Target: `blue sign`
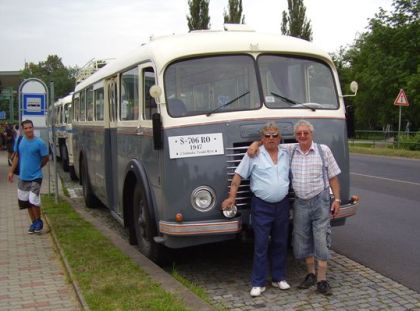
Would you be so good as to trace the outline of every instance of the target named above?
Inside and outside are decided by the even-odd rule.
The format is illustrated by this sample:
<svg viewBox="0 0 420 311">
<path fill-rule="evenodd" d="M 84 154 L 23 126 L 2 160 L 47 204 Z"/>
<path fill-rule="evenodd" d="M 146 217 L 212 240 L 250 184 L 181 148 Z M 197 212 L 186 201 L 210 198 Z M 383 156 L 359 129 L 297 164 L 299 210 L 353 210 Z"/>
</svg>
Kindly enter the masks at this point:
<svg viewBox="0 0 420 311">
<path fill-rule="evenodd" d="M 4 111 L 0 111 L 0 120 L 2 120 L 6 119 L 6 112 Z"/>
<path fill-rule="evenodd" d="M 44 94 L 23 94 L 23 115 L 45 116 L 46 106 L 46 99 Z"/>
</svg>

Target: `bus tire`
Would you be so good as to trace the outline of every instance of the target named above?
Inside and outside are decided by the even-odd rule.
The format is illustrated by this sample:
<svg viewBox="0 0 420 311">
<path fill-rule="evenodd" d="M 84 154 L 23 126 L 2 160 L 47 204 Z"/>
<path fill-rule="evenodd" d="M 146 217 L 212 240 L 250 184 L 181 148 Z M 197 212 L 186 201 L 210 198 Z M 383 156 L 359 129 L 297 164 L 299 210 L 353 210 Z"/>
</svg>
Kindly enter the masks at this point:
<svg viewBox="0 0 420 311">
<path fill-rule="evenodd" d="M 81 177 L 83 193 L 85 204 L 88 208 L 92 208 L 96 207 L 97 202 L 95 197 L 92 191 L 92 188 L 89 179 L 88 168 L 85 160 L 83 158 L 81 167 L 82 167 Z"/>
<path fill-rule="evenodd" d="M 75 171 L 74 166 L 69 166 L 69 172 L 71 180 L 74 181 L 78 180 L 78 178 Z"/>
<path fill-rule="evenodd" d="M 63 144 L 61 144 L 60 149 L 61 161 L 62 167 L 65 172 L 68 172 L 69 170 L 69 163 L 67 149 L 65 145 Z"/>
<path fill-rule="evenodd" d="M 135 238 L 136 238 L 138 247 L 141 253 L 153 261 L 159 264 L 163 264 L 166 256 L 164 254 L 164 246 L 157 244 L 153 238 L 156 234 L 156 227 L 152 221 L 148 204 L 145 195 L 145 191 L 141 184 L 137 183 L 137 184 L 134 190 L 133 199 L 133 219 L 132 224 L 134 228 Z"/>
</svg>

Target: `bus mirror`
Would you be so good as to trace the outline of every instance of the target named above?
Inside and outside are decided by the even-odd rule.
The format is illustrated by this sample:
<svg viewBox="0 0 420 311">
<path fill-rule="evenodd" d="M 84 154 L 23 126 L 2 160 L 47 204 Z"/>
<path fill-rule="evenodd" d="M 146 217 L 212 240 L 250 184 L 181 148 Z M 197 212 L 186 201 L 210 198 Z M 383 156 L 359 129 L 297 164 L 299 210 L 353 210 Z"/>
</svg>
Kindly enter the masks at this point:
<svg viewBox="0 0 420 311">
<path fill-rule="evenodd" d="M 162 92 L 162 91 L 161 87 L 157 85 L 153 85 L 152 87 L 151 85 L 149 92 L 152 97 L 156 100 L 161 96 Z"/>
<path fill-rule="evenodd" d="M 358 83 L 356 81 L 352 81 L 350 84 L 350 88 L 353 93 L 354 94 L 348 95 L 344 95 L 341 97 L 351 97 L 356 96 L 358 89 Z"/>
<path fill-rule="evenodd" d="M 162 128 L 161 117 L 160 113 L 155 113 L 152 115 L 153 133 L 153 140 L 154 148 L 155 150 L 159 150 L 162 149 L 163 145 L 162 140 L 163 142 L 162 135 Z"/>
</svg>

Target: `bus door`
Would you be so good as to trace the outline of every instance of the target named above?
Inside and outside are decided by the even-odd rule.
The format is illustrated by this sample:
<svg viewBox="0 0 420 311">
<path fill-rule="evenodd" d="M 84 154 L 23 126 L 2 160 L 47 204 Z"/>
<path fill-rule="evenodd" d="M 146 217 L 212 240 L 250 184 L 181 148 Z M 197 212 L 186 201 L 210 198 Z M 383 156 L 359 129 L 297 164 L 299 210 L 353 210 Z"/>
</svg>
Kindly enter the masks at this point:
<svg viewBox="0 0 420 311">
<path fill-rule="evenodd" d="M 117 113 L 118 91 L 118 77 L 116 76 L 106 80 L 106 86 L 105 84 L 106 96 L 105 123 L 104 140 L 105 146 L 104 150 L 106 150 L 105 155 L 105 175 L 107 198 L 108 198 L 107 206 L 113 211 L 121 216 L 122 216 L 122 210 L 118 210 L 118 181 L 117 158 Z"/>
<path fill-rule="evenodd" d="M 158 151 L 154 149 L 153 142 L 153 134 L 152 117 L 155 112 L 159 112 L 157 105 L 154 99 L 150 94 L 150 87 L 157 83 L 157 80 L 155 76 L 155 71 L 151 63 L 146 63 L 139 66 L 140 80 L 140 102 L 141 110 L 140 125 L 138 134 L 140 138 L 139 144 L 140 146 L 139 155 L 139 159 L 141 163 L 146 170 L 151 187 L 154 188 L 159 186 L 160 171 L 159 170 L 160 155 Z"/>
</svg>

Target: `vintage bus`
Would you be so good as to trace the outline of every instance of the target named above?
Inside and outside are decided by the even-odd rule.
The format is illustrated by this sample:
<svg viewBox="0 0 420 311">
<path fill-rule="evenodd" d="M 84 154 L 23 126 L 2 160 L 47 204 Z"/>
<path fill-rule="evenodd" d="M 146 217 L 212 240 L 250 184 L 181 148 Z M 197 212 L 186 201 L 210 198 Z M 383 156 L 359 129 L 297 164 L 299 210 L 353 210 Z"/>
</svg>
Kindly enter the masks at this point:
<svg viewBox="0 0 420 311">
<path fill-rule="evenodd" d="M 52 112 L 50 108 L 49 115 L 49 122 L 54 125 L 54 129 L 56 137 L 55 146 L 55 153 L 61 160 L 62 167 L 65 172 L 69 171 L 72 178 L 75 178 L 76 176 L 74 172 L 73 161 L 72 134 L 72 103 L 73 93 L 71 93 L 63 98 L 59 98 L 52 106 Z M 52 141 L 52 137 L 50 137 L 50 142 L 51 146 L 53 145 Z"/>
<path fill-rule="evenodd" d="M 360 202 L 349 193 L 349 161 L 344 103 L 336 70 L 329 55 L 313 46 L 311 42 L 284 36 L 258 33 L 236 26 L 236 31 L 227 26 L 224 31 L 195 31 L 188 34 L 154 38 L 128 55 L 109 64 L 76 86 L 73 98 L 74 117 L 73 128 L 74 167 L 82 185 L 86 206 L 93 207 L 100 201 L 110 209 L 113 216 L 129 229 L 130 243 L 137 243 L 141 252 L 155 260 L 162 259 L 166 248 L 178 248 L 235 238 L 242 231 L 250 227 L 250 197 L 249 182 L 243 181 L 237 200 L 238 213 L 225 216 L 221 211 L 221 203 L 227 196 L 233 172 L 251 142 L 259 138 L 259 130 L 268 121 L 274 120 L 282 130 L 283 142 L 294 143 L 293 126 L 299 119 L 309 119 L 315 128 L 315 141 L 329 145 L 332 150 L 342 171 L 340 175 L 342 208 L 336 224 L 344 224 L 346 217 L 353 215 Z"/>
</svg>

